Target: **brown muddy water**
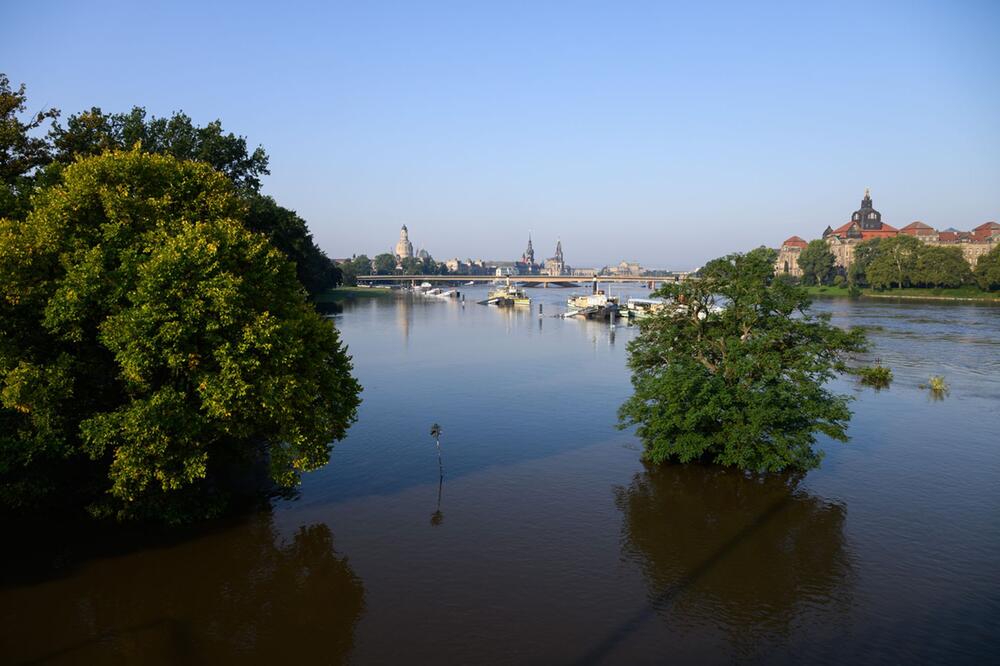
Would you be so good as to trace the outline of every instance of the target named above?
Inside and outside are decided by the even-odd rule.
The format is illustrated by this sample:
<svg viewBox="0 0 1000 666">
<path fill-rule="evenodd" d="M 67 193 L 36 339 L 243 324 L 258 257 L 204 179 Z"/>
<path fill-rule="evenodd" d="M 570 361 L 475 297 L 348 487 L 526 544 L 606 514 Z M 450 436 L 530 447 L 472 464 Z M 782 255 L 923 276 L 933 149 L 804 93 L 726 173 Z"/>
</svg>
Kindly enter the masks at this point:
<svg viewBox="0 0 1000 666">
<path fill-rule="evenodd" d="M 830 300 L 816 302 L 840 323 L 872 326 L 873 354 L 895 371 L 893 387 L 878 393 L 842 379 L 837 388 L 856 397 L 849 445 L 823 440 L 824 465 L 807 475 L 754 477 L 706 466 L 646 467 L 634 434 L 615 430 L 615 410 L 630 392 L 624 350 L 634 329 L 555 318 L 567 290 L 532 290 L 546 311 L 503 311 L 473 304 L 481 288 L 470 288 L 466 303 L 406 299 L 358 299 L 336 316 L 365 389 L 360 417 L 325 469 L 307 476 L 296 499 L 273 502 L 269 510 L 168 535 L 41 529 L 42 536 L 5 532 L 0 605 L 0 662 L 13 664 L 194 663 L 729 663 L 735 661 L 794 663 L 983 663 L 1000 657 L 1000 306 Z M 950 383 L 950 394 L 937 401 L 917 386 L 938 373 Z M 440 486 L 430 424 L 441 423 L 445 478 Z"/>
</svg>

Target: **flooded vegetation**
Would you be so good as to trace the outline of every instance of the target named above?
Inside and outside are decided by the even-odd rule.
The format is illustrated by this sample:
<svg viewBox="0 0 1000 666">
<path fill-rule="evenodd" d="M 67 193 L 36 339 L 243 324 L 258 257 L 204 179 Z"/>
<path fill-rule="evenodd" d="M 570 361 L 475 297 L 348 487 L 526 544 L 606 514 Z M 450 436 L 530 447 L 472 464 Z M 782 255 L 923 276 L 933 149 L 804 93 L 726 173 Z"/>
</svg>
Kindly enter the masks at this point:
<svg viewBox="0 0 1000 666">
<path fill-rule="evenodd" d="M 1000 445 L 1000 308 L 985 305 L 838 300 L 816 302 L 837 324 L 865 326 L 873 345 L 865 364 L 878 360 L 894 374 L 891 386 L 878 392 L 845 375 L 834 388 L 855 398 L 847 445 L 821 438 L 822 466 L 806 474 L 755 475 L 709 466 L 646 465 L 635 433 L 616 430 L 618 406 L 631 394 L 624 350 L 636 329 L 600 321 L 558 318 L 572 289 L 529 289 L 532 308 L 490 308 L 474 305 L 487 296 L 487 287 L 461 287 L 467 300 L 394 297 L 346 300 L 334 315 L 364 390 L 358 421 L 323 469 L 306 474 L 295 497 L 271 500 L 269 509 L 179 532 L 105 531 L 51 525 L 7 526 L 0 600 L 0 653 L 5 663 L 195 663 L 303 661 L 326 663 L 609 663 L 760 660 L 789 663 L 982 662 L 1000 651 L 1000 576 L 995 565 L 1000 546 Z M 947 377 L 948 399 L 935 401 L 924 385 L 932 375 Z M 442 477 L 437 440 L 446 451 Z"/>
</svg>

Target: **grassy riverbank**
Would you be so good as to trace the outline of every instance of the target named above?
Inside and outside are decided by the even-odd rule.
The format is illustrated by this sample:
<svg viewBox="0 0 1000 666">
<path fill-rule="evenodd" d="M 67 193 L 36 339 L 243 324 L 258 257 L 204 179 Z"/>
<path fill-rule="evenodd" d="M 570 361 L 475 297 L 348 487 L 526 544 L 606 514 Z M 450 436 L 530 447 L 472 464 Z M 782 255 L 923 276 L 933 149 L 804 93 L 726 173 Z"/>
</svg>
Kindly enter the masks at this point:
<svg viewBox="0 0 1000 666">
<path fill-rule="evenodd" d="M 1000 303 L 1000 292 L 986 292 L 972 285 L 968 285 L 958 288 L 905 288 L 880 291 L 868 288 L 862 290 L 861 295 L 866 298 L 894 298 L 934 300 L 982 301 Z M 849 297 L 848 289 L 834 286 L 813 286 L 805 287 L 811 296 L 818 297 L 838 297 L 845 298 Z"/>
</svg>

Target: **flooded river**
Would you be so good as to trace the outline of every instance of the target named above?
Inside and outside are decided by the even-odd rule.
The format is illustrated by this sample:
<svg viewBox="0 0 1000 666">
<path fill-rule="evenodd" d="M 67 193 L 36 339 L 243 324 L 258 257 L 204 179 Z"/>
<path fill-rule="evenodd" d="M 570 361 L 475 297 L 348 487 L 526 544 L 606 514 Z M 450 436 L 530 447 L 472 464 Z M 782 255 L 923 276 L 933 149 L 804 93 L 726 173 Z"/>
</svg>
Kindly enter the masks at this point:
<svg viewBox="0 0 1000 666">
<path fill-rule="evenodd" d="M 754 478 L 708 466 L 647 467 L 634 434 L 616 430 L 616 409 L 630 393 L 625 350 L 634 328 L 554 318 L 571 289 L 532 289 L 532 311 L 475 306 L 485 288 L 468 286 L 467 303 L 406 297 L 365 298 L 347 303 L 337 318 L 365 390 L 358 420 L 324 469 L 306 476 L 297 498 L 274 502 L 270 510 L 168 536 L 82 532 L 4 535 L 4 567 L 0 596 L 0 663 L 440 663 L 629 663 L 766 661 L 787 663 L 986 662 L 1000 652 L 1000 307 L 964 304 L 830 300 L 816 303 L 839 323 L 870 326 L 874 352 L 896 375 L 891 389 L 877 392 L 842 379 L 837 388 L 856 397 L 848 445 L 822 440 L 823 465 L 809 474 Z M 932 375 L 945 375 L 951 393 L 938 401 L 918 386 Z M 431 423 L 440 423 L 445 479 L 440 486 Z"/>
</svg>

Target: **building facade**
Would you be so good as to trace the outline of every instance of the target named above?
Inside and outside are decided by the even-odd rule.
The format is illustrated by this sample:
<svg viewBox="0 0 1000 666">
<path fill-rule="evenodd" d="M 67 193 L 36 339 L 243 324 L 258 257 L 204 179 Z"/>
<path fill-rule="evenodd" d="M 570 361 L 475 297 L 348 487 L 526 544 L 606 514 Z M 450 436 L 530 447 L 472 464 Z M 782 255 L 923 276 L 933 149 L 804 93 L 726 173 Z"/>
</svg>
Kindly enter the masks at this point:
<svg viewBox="0 0 1000 666">
<path fill-rule="evenodd" d="M 940 232 L 920 221 L 913 222 L 899 229 L 883 222 L 881 213 L 874 208 L 869 189 L 866 188 L 861 207 L 852 214 L 849 221 L 835 229 L 828 226 L 822 235 L 835 259 L 835 265 L 844 272 L 853 263 L 855 250 L 860 243 L 878 238 L 889 238 L 902 234 L 911 235 L 928 244 L 946 247 L 958 247 L 966 261 L 974 268 L 979 257 L 989 252 L 1000 244 L 1000 224 L 991 221 L 980 225 L 967 233 L 951 229 Z M 783 273 L 798 277 L 803 274 L 798 264 L 798 256 L 808 243 L 798 236 L 792 236 L 780 245 L 774 271 L 779 274 Z"/>
<path fill-rule="evenodd" d="M 566 274 L 566 265 L 564 259 L 561 243 L 558 239 L 555 251 L 555 256 L 545 259 L 543 273 L 550 276 L 558 276 Z"/>
</svg>

